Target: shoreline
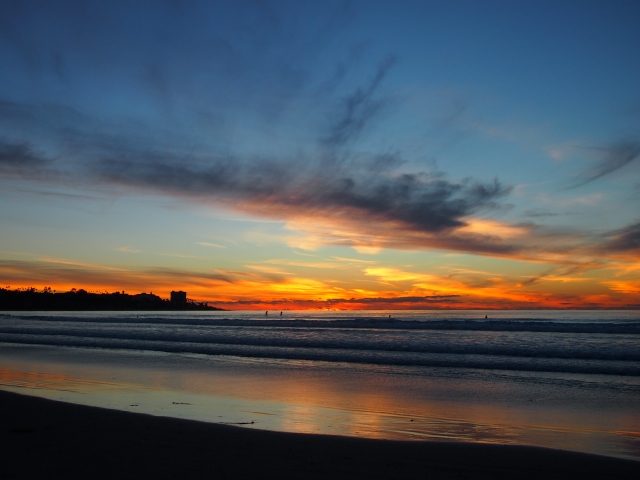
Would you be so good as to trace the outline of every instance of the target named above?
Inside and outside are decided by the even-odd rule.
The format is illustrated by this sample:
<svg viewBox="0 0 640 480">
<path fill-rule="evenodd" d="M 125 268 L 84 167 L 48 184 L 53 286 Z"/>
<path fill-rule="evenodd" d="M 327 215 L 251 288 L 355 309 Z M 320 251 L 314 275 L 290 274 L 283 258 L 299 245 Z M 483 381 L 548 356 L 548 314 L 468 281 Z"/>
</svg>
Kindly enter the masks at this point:
<svg viewBox="0 0 640 480">
<path fill-rule="evenodd" d="M 211 478 L 415 478 L 417 474 L 434 478 L 577 478 L 640 478 L 640 462 L 636 461 L 539 447 L 453 442 L 377 440 L 351 437 L 275 432 L 92 407 L 51 400 L 0 390 L 0 407 L 3 411 L 0 446 L 4 458 L 0 465 L 0 477 L 5 478 Z"/>
</svg>

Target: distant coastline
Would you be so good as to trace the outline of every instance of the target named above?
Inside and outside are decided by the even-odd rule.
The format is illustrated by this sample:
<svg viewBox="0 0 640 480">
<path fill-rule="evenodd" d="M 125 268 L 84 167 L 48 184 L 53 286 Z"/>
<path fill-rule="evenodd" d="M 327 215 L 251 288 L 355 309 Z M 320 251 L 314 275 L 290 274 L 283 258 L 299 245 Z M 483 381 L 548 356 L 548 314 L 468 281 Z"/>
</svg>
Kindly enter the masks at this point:
<svg viewBox="0 0 640 480">
<path fill-rule="evenodd" d="M 186 298 L 186 292 L 183 301 L 168 300 L 152 293 L 129 294 L 124 292 L 105 293 L 92 293 L 82 289 L 73 289 L 67 292 L 56 292 L 48 288 L 39 291 L 34 288 L 17 289 L 13 290 L 0 287 L 0 311 L 185 311 L 225 311 L 225 309 L 210 306 L 205 302 L 196 302 Z"/>
</svg>

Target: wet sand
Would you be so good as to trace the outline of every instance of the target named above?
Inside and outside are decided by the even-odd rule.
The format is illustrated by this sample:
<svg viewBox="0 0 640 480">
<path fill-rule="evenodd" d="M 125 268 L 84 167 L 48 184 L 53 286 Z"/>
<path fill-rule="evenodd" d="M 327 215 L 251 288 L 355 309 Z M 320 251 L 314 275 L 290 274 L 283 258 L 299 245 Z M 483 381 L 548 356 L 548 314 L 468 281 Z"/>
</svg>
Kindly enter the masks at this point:
<svg viewBox="0 0 640 480">
<path fill-rule="evenodd" d="M 553 479 L 640 478 L 640 462 L 586 454 L 532 447 L 446 442 L 405 442 L 263 431 L 232 426 L 153 416 L 71 404 L 0 391 L 1 439 L 0 479 L 48 478 L 82 479 L 145 478 L 163 479 L 176 478 L 347 478 L 352 479 L 401 478 L 460 479 L 540 478 Z"/>
</svg>

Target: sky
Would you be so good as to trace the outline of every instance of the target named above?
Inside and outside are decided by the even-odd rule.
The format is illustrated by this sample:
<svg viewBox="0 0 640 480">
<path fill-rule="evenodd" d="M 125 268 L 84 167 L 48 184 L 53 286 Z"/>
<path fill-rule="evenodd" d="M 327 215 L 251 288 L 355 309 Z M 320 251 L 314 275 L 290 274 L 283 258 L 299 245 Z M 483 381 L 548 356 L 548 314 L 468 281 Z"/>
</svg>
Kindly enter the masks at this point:
<svg viewBox="0 0 640 480">
<path fill-rule="evenodd" d="M 189 298 L 230 309 L 429 309 L 640 308 L 640 4 L 636 1 L 322 1 L 236 1 L 232 2 L 128 1 L 99 2 L 7 0 L 0 5 L 0 277 L 2 287 L 68 290 L 151 292 L 167 298 L 171 290 L 187 290 Z"/>
</svg>

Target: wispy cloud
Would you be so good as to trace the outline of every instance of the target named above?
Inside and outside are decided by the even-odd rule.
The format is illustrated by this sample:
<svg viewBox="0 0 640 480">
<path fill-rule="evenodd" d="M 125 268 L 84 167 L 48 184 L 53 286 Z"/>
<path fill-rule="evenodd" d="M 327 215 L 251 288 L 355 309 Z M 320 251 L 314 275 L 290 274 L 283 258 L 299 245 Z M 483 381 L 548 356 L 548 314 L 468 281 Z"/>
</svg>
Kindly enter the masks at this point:
<svg viewBox="0 0 640 480">
<path fill-rule="evenodd" d="M 115 248 L 116 251 L 126 253 L 140 253 L 140 250 L 138 249 L 134 249 L 124 246 L 126 247 L 121 247 Z"/>
<path fill-rule="evenodd" d="M 583 186 L 614 172 L 620 169 L 635 160 L 640 154 L 640 143 L 636 142 L 621 142 L 610 147 L 596 149 L 601 153 L 600 157 L 592 167 L 582 173 L 582 179 L 568 188 L 577 188 Z"/>
<path fill-rule="evenodd" d="M 46 264 L 62 265 L 70 267 L 75 267 L 93 269 L 107 270 L 116 271 L 125 271 L 125 269 L 119 267 L 102 265 L 93 263 L 83 262 L 68 259 L 48 257 L 40 257 L 35 259 L 38 262 L 42 262 Z M 16 264 L 20 264 L 20 262 L 16 262 Z"/>
<path fill-rule="evenodd" d="M 322 139 L 323 144 L 334 147 L 344 145 L 356 137 L 363 129 L 369 120 L 374 117 L 377 111 L 382 106 L 383 100 L 374 100 L 374 95 L 389 70 L 396 61 L 396 56 L 390 55 L 379 64 L 377 71 L 375 75 L 367 86 L 363 88 L 358 88 L 343 101 L 343 110 L 331 127 L 330 127 L 328 136 Z"/>
<path fill-rule="evenodd" d="M 26 176 L 33 179 L 42 179 L 53 176 L 53 172 L 45 168 L 51 165 L 51 160 L 35 150 L 31 144 L 26 142 L 7 141 L 0 139 L 0 175 L 10 177 L 8 176 L 21 177 Z"/>
<path fill-rule="evenodd" d="M 609 233 L 610 240 L 606 241 L 602 246 L 605 250 L 622 253 L 625 252 L 631 253 L 632 252 L 640 252 L 640 222 L 635 223 Z"/>
<path fill-rule="evenodd" d="M 0 168 L 20 170 L 26 168 L 31 168 L 41 166 L 48 163 L 50 161 L 35 153 L 30 145 L 26 143 L 13 143 L 0 141 Z"/>
<path fill-rule="evenodd" d="M 339 268 L 344 265 L 333 262 L 309 262 L 295 261 L 283 259 L 272 259 L 264 262 L 266 263 L 278 265 L 283 265 L 300 267 L 309 268 L 330 269 Z"/>
<path fill-rule="evenodd" d="M 409 272 L 394 268 L 384 267 L 368 267 L 364 269 L 364 274 L 377 277 L 386 282 L 407 282 L 428 281 L 433 280 L 433 276 L 420 273 Z"/>
<path fill-rule="evenodd" d="M 582 282 L 592 280 L 588 278 L 573 276 L 601 266 L 596 263 L 584 263 L 586 264 L 565 266 L 567 265 L 556 266 L 545 271 L 539 274 L 530 276 L 524 280 L 518 282 L 517 286 L 529 286 L 543 282 L 560 282 L 564 283 L 573 282 Z"/>
<path fill-rule="evenodd" d="M 350 258 L 346 257 L 334 256 L 330 258 L 332 258 L 341 262 L 351 263 L 358 264 L 373 264 L 378 263 L 374 260 L 366 260 Z"/>
<path fill-rule="evenodd" d="M 316 309 L 360 309 L 373 310 L 396 309 L 431 309 L 435 307 L 450 306 L 457 306 L 461 309 L 460 295 L 428 295 L 424 296 L 394 296 L 384 297 L 332 298 L 321 300 L 302 299 L 294 300 L 285 298 L 270 300 L 241 300 L 233 302 L 221 302 L 220 305 L 230 308 L 237 308 L 241 309 L 248 308 L 272 308 L 281 309 L 285 308 Z"/>
<path fill-rule="evenodd" d="M 603 282 L 610 287 L 613 291 L 618 292 L 625 294 L 636 295 L 640 294 L 640 281 L 636 280 L 612 280 Z"/>
<path fill-rule="evenodd" d="M 197 242 L 198 245 L 215 248 L 226 249 L 227 247 L 223 245 L 213 243 L 209 242 Z"/>
</svg>

